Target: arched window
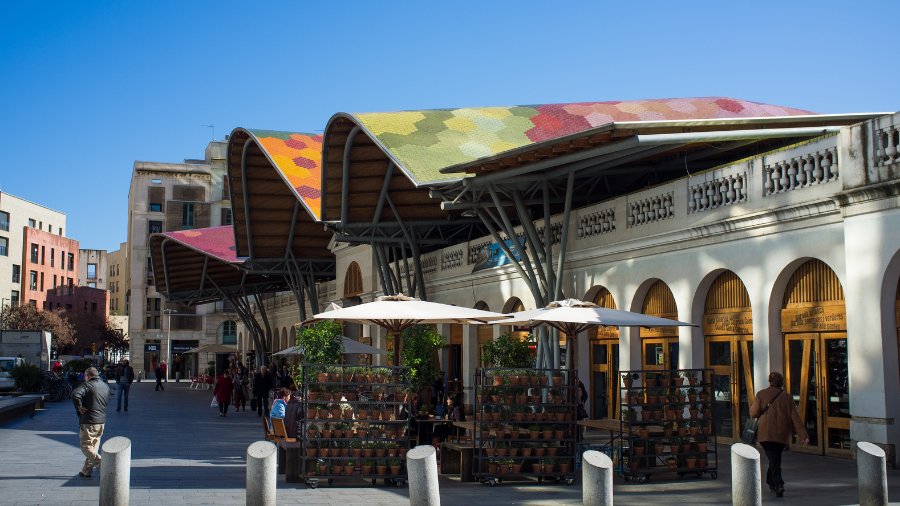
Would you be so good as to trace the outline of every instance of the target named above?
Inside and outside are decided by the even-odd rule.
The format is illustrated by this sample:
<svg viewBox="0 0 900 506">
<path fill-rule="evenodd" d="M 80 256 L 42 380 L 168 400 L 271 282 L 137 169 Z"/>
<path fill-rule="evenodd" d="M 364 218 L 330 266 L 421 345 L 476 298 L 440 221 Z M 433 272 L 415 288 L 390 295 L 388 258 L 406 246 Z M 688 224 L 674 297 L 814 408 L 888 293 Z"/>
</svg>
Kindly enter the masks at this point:
<svg viewBox="0 0 900 506">
<path fill-rule="evenodd" d="M 347 269 L 344 281 L 343 297 L 346 298 L 354 297 L 360 295 L 363 291 L 363 281 L 360 266 L 355 262 L 351 262 Z"/>
</svg>

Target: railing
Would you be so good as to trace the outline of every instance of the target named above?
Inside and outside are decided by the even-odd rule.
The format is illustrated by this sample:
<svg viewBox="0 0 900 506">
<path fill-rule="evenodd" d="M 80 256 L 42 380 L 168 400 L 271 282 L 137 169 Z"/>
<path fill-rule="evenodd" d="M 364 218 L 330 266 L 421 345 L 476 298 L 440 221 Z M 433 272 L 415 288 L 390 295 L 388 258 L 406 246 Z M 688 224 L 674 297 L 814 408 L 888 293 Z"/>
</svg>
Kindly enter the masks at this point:
<svg viewBox="0 0 900 506">
<path fill-rule="evenodd" d="M 635 227 L 660 221 L 674 217 L 674 192 L 666 192 L 657 195 L 628 202 L 628 212 L 627 219 L 628 227 Z"/>
<path fill-rule="evenodd" d="M 775 194 L 788 192 L 838 180 L 839 174 L 836 136 L 829 136 L 803 145 L 791 150 L 779 152 L 764 158 L 763 175 L 763 195 L 767 197 Z"/>
</svg>

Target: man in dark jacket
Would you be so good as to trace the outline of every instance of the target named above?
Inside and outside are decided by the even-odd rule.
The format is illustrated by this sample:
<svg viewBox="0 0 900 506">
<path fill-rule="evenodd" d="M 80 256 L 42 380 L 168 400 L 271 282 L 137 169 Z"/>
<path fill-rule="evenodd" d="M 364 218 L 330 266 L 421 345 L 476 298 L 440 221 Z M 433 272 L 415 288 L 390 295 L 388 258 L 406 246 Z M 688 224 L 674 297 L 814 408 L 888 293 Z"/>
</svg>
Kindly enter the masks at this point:
<svg viewBox="0 0 900 506">
<path fill-rule="evenodd" d="M 80 429 L 79 433 L 81 450 L 85 456 L 85 462 L 83 468 L 78 474 L 83 477 L 90 477 L 94 467 L 101 467 L 101 458 L 98 452 L 104 428 L 107 407 L 110 395 L 109 387 L 99 378 L 99 374 L 96 368 L 90 367 L 84 373 L 85 381 L 73 390 L 71 398 L 79 418 Z"/>
<path fill-rule="evenodd" d="M 126 413 L 128 410 L 128 398 L 131 385 L 135 378 L 134 370 L 130 365 L 128 359 L 123 358 L 120 365 L 116 370 L 116 379 L 118 386 L 118 390 L 119 394 L 117 400 L 117 412 L 121 410 L 123 398 L 124 396 L 124 406 Z"/>
<path fill-rule="evenodd" d="M 161 365 L 157 365 L 154 372 L 156 379 L 156 391 L 165 390 L 162 384 L 163 372 Z"/>
<path fill-rule="evenodd" d="M 293 393 L 286 406 L 284 422 L 285 424 L 287 436 L 290 438 L 296 438 L 298 433 L 299 427 L 304 417 L 304 414 L 302 400 L 298 394 Z"/>
<path fill-rule="evenodd" d="M 264 412 L 267 413 L 269 408 L 267 402 L 269 391 L 273 388 L 274 384 L 273 377 L 269 374 L 267 369 L 265 366 L 261 366 L 259 372 L 256 373 L 254 377 L 253 388 L 253 394 L 256 399 L 256 404 L 258 416 L 262 416 Z"/>
</svg>

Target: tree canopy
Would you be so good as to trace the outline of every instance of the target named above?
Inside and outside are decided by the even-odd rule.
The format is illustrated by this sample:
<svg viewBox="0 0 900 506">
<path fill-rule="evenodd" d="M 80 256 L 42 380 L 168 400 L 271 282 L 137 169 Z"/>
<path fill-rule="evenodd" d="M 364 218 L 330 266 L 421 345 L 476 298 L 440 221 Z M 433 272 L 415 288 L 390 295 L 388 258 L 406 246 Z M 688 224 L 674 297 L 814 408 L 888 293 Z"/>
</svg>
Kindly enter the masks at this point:
<svg viewBox="0 0 900 506">
<path fill-rule="evenodd" d="M 62 353 L 68 352 L 75 343 L 75 330 L 73 324 L 65 317 L 65 312 L 61 310 L 49 311 L 42 310 L 30 304 L 22 304 L 15 306 L 6 306 L 0 312 L 0 329 L 7 330 L 38 330 L 51 332 L 52 337 L 51 346 Z"/>
</svg>

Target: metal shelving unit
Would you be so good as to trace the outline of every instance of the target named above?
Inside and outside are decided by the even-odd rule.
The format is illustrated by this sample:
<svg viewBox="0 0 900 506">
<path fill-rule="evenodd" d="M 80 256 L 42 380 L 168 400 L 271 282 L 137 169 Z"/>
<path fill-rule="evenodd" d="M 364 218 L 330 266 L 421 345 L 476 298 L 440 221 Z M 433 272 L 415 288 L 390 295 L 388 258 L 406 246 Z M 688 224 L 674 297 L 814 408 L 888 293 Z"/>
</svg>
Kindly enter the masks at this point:
<svg viewBox="0 0 900 506">
<path fill-rule="evenodd" d="M 577 430 L 576 423 L 577 396 L 575 379 L 577 372 L 570 370 L 485 368 L 478 371 L 475 378 L 475 404 L 473 445 L 474 475 L 480 482 L 496 485 L 505 480 L 537 479 L 537 481 L 553 480 L 571 484 L 574 480 L 574 462 Z"/>
<path fill-rule="evenodd" d="M 401 367 L 304 364 L 302 368 L 302 391 L 305 416 L 301 424 L 301 473 L 308 486 L 315 488 L 323 478 L 331 485 L 335 479 L 369 479 L 374 486 L 380 478 L 387 483 L 402 486 L 406 484 L 405 456 L 410 447 L 409 418 L 411 403 L 407 394 L 410 390 L 406 367 Z"/>
<path fill-rule="evenodd" d="M 717 477 L 718 466 L 716 436 L 713 425 L 712 410 L 712 369 L 684 369 L 680 370 L 647 370 L 621 371 L 621 422 L 624 441 L 620 469 L 626 481 L 634 480 L 644 484 L 653 474 L 670 473 L 683 477 L 689 475 Z"/>
</svg>

